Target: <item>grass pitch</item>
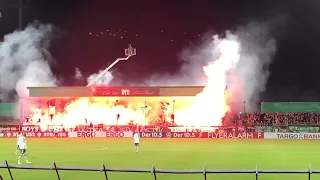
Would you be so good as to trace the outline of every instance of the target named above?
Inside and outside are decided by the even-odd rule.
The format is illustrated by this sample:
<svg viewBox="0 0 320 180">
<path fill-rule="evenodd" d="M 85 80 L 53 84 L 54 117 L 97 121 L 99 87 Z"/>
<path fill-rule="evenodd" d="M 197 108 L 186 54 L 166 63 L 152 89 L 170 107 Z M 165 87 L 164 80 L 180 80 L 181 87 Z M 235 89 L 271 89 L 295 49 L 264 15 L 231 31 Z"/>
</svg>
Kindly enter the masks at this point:
<svg viewBox="0 0 320 180">
<path fill-rule="evenodd" d="M 153 163 L 156 168 L 169 169 L 202 169 L 203 165 L 210 169 L 232 169 L 237 168 L 254 169 L 257 163 L 260 169 L 307 169 L 310 163 L 314 169 L 320 169 L 320 142 L 316 140 L 257 140 L 239 139 L 235 140 L 231 139 L 141 139 L 141 148 L 138 154 L 135 153 L 132 139 L 97 139 L 28 139 L 28 157 L 32 164 L 30 165 L 39 165 L 50 166 L 54 160 L 58 166 L 73 166 L 100 167 L 103 161 L 107 167 L 147 168 L 151 169 Z M 57 179 L 55 171 L 29 170 L 12 170 L 13 176 L 15 180 L 53 180 Z M 17 156 L 14 155 L 16 144 L 16 139 L 11 138 L 3 139 L 0 139 L 0 161 L 8 160 L 9 164 L 17 164 Z M 94 180 L 105 179 L 102 172 L 60 171 L 60 176 L 62 180 Z M 153 176 L 149 173 L 126 173 L 108 172 L 109 180 L 123 180 L 127 179 L 136 180 L 152 180 Z M 259 175 L 259 180 L 278 180 L 283 179 L 298 180 L 306 180 L 309 175 L 271 174 L 263 174 Z M 255 174 L 218 174 L 214 175 L 207 175 L 208 179 L 223 180 L 229 179 L 246 180 L 255 179 Z M 199 174 L 195 175 L 185 175 L 157 174 L 158 180 L 188 180 L 203 179 L 203 175 Z M 11 179 L 6 169 L 0 169 L 0 175 L 6 180 Z M 315 174 L 311 176 L 313 180 L 320 179 L 320 175 Z"/>
</svg>

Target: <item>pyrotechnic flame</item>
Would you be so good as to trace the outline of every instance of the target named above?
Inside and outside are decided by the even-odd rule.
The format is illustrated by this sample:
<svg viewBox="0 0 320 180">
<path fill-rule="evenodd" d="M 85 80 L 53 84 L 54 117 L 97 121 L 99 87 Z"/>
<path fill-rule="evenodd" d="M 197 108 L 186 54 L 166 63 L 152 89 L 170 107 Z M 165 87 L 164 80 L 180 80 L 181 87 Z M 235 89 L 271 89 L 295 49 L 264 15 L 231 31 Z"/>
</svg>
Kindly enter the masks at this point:
<svg viewBox="0 0 320 180">
<path fill-rule="evenodd" d="M 217 53 L 221 54 L 219 58 L 211 62 L 206 66 L 202 68 L 207 76 L 207 82 L 206 86 L 203 91 L 196 96 L 196 100 L 194 104 L 192 104 L 190 108 L 180 114 L 177 114 L 177 117 L 182 116 L 185 118 L 178 118 L 177 124 L 189 126 L 216 126 L 221 125 L 222 119 L 230 108 L 227 103 L 227 92 L 226 88 L 227 84 L 226 73 L 234 67 L 236 66 L 240 58 L 240 43 L 235 40 L 223 39 L 219 39 L 218 36 L 214 36 L 213 46 L 212 51 L 212 56 L 215 57 Z"/>
<path fill-rule="evenodd" d="M 228 111 L 229 107 L 227 103 L 227 94 L 226 90 L 227 82 L 226 76 L 227 72 L 237 65 L 240 58 L 240 44 L 236 38 L 230 39 L 221 39 L 217 36 L 214 36 L 214 40 L 212 44 L 212 57 L 220 57 L 217 59 L 213 59 L 207 66 L 202 67 L 207 77 L 207 83 L 203 91 L 193 98 L 179 97 L 171 98 L 171 103 L 159 103 L 162 102 L 170 102 L 169 98 L 155 98 L 146 104 L 142 98 L 129 98 L 128 102 L 115 105 L 115 98 L 108 97 L 96 98 L 81 98 L 72 102 L 65 108 L 63 112 L 59 112 L 50 117 L 49 110 L 36 109 L 31 116 L 31 123 L 40 125 L 44 129 L 50 125 L 60 125 L 64 127 L 73 127 L 77 125 L 85 125 L 91 122 L 92 124 L 121 125 L 136 124 L 145 125 L 157 122 L 157 120 L 151 118 L 157 117 L 159 113 L 159 109 L 162 109 L 160 113 L 163 117 L 164 121 L 171 121 L 171 112 L 174 111 L 176 124 L 186 126 L 216 126 L 221 125 L 222 119 Z M 173 108 L 172 98 L 177 100 Z M 118 113 L 121 117 L 117 118 Z M 37 121 L 41 118 L 41 122 Z"/>
<path fill-rule="evenodd" d="M 178 113 L 183 111 L 191 105 L 195 98 L 193 97 L 150 97 L 147 102 L 143 102 L 147 99 L 144 97 L 95 97 L 91 98 L 80 98 L 72 101 L 64 106 L 62 111 L 58 104 L 56 108 L 52 108 L 45 103 L 37 102 L 37 100 L 26 99 L 25 101 L 21 100 L 24 107 L 30 107 L 32 114 L 30 115 L 29 124 L 37 125 L 41 126 L 43 130 L 47 130 L 51 126 L 55 126 L 73 128 L 78 125 L 88 125 L 91 123 L 94 125 L 98 124 L 113 125 L 120 125 L 137 124 L 141 125 L 156 124 L 164 124 L 164 122 L 170 122 L 173 109 L 173 104 L 172 99 L 176 100 L 174 111 Z M 117 118 L 118 113 L 121 117 Z M 49 115 L 53 113 L 53 117 Z M 163 104 L 159 102 L 165 102 Z"/>
</svg>

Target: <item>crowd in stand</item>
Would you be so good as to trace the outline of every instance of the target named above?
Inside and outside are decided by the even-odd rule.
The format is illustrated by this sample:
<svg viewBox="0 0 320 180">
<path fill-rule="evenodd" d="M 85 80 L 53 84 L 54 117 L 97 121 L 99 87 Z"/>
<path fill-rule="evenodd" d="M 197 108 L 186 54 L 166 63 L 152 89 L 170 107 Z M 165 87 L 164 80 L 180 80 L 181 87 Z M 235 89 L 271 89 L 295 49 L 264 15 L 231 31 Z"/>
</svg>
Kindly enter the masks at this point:
<svg viewBox="0 0 320 180">
<path fill-rule="evenodd" d="M 227 122 L 241 126 L 258 126 L 277 125 L 284 125 L 282 126 L 289 125 L 320 125 L 320 113 L 316 112 L 308 112 L 306 113 L 247 113 L 239 114 L 228 117 L 228 118 Z"/>
<path fill-rule="evenodd" d="M 297 125 L 302 125 L 306 126 L 315 125 L 320 125 L 320 112 L 309 112 L 305 113 L 246 113 L 231 115 L 227 117 L 226 116 L 225 123 L 227 125 L 244 126 L 248 127 L 257 126 L 280 125 L 280 126 Z M 8 121 L 8 118 L 0 118 L 0 124 L 13 124 L 12 120 Z M 20 120 L 16 120 L 17 122 Z"/>
</svg>

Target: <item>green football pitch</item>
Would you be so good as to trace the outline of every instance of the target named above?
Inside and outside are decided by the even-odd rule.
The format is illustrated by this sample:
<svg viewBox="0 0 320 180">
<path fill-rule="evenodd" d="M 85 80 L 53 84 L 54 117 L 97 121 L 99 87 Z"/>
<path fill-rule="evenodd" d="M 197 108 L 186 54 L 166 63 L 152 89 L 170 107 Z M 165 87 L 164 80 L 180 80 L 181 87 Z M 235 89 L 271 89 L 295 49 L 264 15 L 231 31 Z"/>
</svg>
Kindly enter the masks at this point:
<svg viewBox="0 0 320 180">
<path fill-rule="evenodd" d="M 320 142 L 316 140 L 273 140 L 223 139 L 142 139 L 139 153 L 135 153 L 132 140 L 131 139 L 28 139 L 28 157 L 34 166 L 51 166 L 52 162 L 56 162 L 57 166 L 68 166 L 101 167 L 101 163 L 105 163 L 106 167 L 123 168 L 149 168 L 151 172 L 152 163 L 156 168 L 167 169 L 202 169 L 203 165 L 208 169 L 254 169 L 257 163 L 259 169 L 308 169 L 310 163 L 314 169 L 320 169 Z M 53 180 L 57 179 L 55 171 L 33 170 L 26 170 L 14 169 L 12 172 L 14 180 Z M 13 154 L 15 153 L 16 140 L 12 138 L 3 139 L 0 139 L 0 160 L 6 160 L 11 164 L 17 164 L 17 156 Z M 98 172 L 60 171 L 61 180 L 95 180 L 104 179 L 104 173 Z M 123 180 L 127 179 L 136 180 L 152 180 L 153 176 L 149 173 L 140 173 L 108 172 L 108 176 L 109 180 Z M 259 175 L 259 180 L 278 180 L 283 179 L 298 180 L 307 180 L 309 175 L 271 174 L 263 174 Z M 233 179 L 242 180 L 246 180 L 255 179 L 255 174 L 218 174 L 206 176 L 208 179 L 219 180 Z M 188 180 L 203 179 L 203 175 L 199 174 L 195 175 L 169 174 L 157 174 L 157 180 Z M 4 180 L 10 179 L 7 169 L 0 169 L 0 174 Z M 314 174 L 311 179 L 320 179 L 320 175 Z"/>
</svg>

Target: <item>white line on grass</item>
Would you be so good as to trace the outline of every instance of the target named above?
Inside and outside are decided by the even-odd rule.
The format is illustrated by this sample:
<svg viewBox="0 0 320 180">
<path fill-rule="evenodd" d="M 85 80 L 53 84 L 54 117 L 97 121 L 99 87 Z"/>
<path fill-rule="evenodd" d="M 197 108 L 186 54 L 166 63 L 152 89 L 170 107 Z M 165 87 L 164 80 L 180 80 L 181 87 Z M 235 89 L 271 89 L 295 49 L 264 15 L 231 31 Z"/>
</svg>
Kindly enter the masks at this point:
<svg viewBox="0 0 320 180">
<path fill-rule="evenodd" d="M 196 152 L 227 152 L 244 153 L 281 153 L 298 154 L 319 154 L 320 152 L 318 151 L 288 151 L 270 150 L 231 150 L 213 149 L 144 149 L 142 148 L 139 150 L 144 151 L 182 151 L 189 152 L 187 151 Z M 128 150 L 133 150 L 131 149 L 125 149 Z"/>
<path fill-rule="evenodd" d="M 238 154 L 247 153 L 278 153 L 297 154 L 320 154 L 320 151 L 291 151 L 271 150 L 242 150 L 222 149 L 175 149 L 149 148 L 143 149 L 145 148 L 141 148 L 140 151 L 144 152 L 145 151 L 166 151 L 164 152 L 173 151 L 196 152 L 221 152 L 240 153 Z M 31 151 L 35 153 L 59 153 L 80 152 L 86 152 L 110 150 L 111 151 L 132 151 L 135 149 L 133 148 L 117 148 L 101 147 L 99 148 L 78 149 L 77 148 L 71 149 L 53 149 L 55 150 L 49 149 L 40 149 L 42 150 L 32 149 Z"/>
</svg>

